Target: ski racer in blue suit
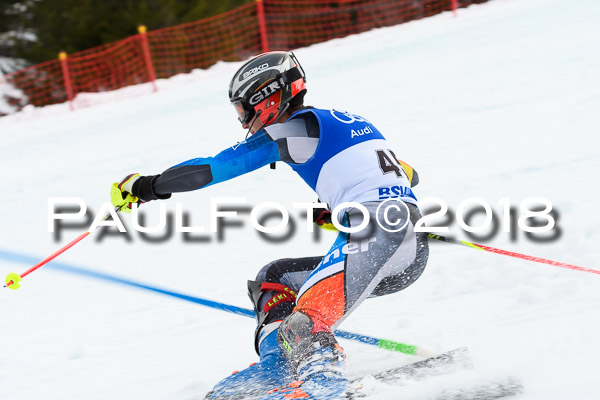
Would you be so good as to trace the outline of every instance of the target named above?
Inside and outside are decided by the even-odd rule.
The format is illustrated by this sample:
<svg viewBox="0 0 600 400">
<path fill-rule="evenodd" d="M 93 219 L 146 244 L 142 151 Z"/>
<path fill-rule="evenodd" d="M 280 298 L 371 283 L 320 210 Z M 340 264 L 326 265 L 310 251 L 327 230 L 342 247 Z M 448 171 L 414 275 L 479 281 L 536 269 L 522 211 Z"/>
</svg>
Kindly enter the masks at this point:
<svg viewBox="0 0 600 400">
<path fill-rule="evenodd" d="M 412 188 L 419 180 L 412 168 L 398 159 L 379 130 L 364 117 L 341 111 L 320 109 L 304 106 L 306 87 L 305 73 L 292 52 L 269 52 L 253 58 L 242 66 L 230 82 L 229 97 L 238 114 L 242 126 L 252 136 L 212 157 L 187 160 L 155 176 L 130 175 L 112 187 L 111 199 L 116 207 L 130 207 L 132 203 L 170 198 L 172 193 L 191 191 L 228 180 L 278 161 L 286 162 L 318 195 L 320 200 L 338 213 L 316 212 L 316 223 L 330 222 L 329 218 L 348 228 L 360 226 L 365 216 L 360 208 L 348 203 L 360 204 L 369 215 L 369 224 L 359 232 L 341 233 L 325 256 L 274 260 L 260 270 L 255 280 L 247 283 L 257 320 L 255 345 L 260 362 L 222 381 L 206 396 L 213 399 L 250 398 L 278 399 L 306 397 L 317 399 L 330 399 L 342 396 L 347 383 L 344 352 L 331 332 L 367 298 L 398 292 L 411 284 L 421 275 L 428 258 L 427 234 L 413 232 L 420 215 Z M 379 206 L 390 198 L 403 207 L 385 208 Z"/>
</svg>

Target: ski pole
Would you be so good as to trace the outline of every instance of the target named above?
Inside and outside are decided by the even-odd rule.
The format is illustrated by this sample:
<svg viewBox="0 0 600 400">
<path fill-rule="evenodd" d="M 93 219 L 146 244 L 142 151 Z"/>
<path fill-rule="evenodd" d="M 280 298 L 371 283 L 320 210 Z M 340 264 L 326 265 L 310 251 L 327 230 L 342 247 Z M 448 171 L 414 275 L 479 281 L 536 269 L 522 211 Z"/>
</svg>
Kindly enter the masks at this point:
<svg viewBox="0 0 600 400">
<path fill-rule="evenodd" d="M 430 357 L 434 355 L 434 353 L 417 346 L 389 340 L 377 338 L 340 330 L 335 330 L 334 334 L 338 337 L 350 340 L 358 341 L 366 344 L 376 346 L 383 349 L 421 357 Z"/>
<path fill-rule="evenodd" d="M 112 275 L 97 271 L 92 270 L 55 261 L 50 265 L 55 269 L 64 272 L 83 276 L 145 290 L 201 305 L 207 307 L 250 318 L 255 318 L 254 312 L 249 309 L 181 293 Z M 356 341 L 383 349 L 421 357 L 427 357 L 432 355 L 433 353 L 418 346 L 403 343 L 340 330 L 333 332 L 339 337 L 348 340 Z M 4 259 L 19 263 L 29 264 L 35 261 L 31 256 L 0 250 L 0 259 Z"/>
<path fill-rule="evenodd" d="M 600 274 L 600 270 L 581 267 L 552 260 L 542 258 L 509 251 L 496 248 L 479 244 L 451 239 L 443 236 L 432 234 L 428 234 L 428 238 L 449 243 L 486 251 L 493 253 L 505 255 L 530 261 L 536 262 L 579 271 L 597 274 Z"/>
<path fill-rule="evenodd" d="M 16 273 L 9 273 L 6 278 L 4 287 L 8 287 L 15 290 L 20 288 L 20 281 L 26 276 L 36 270 L 40 268 L 64 252 L 69 249 L 89 235 L 92 232 L 87 231 L 54 253 L 43 260 L 39 262 L 20 275 Z M 111 214 L 109 213 L 100 221 L 105 221 L 111 218 Z M 116 212 L 120 211 L 122 207 L 114 208 Z"/>
<path fill-rule="evenodd" d="M 421 357 L 430 357 L 435 354 L 418 346 L 385 339 L 377 338 L 369 336 L 336 329 L 333 333 L 338 337 L 349 340 L 357 341 L 366 344 L 378 347 L 383 349 Z M 209 307 L 239 315 L 254 318 L 255 314 L 252 310 L 230 305 L 196 297 L 175 294 L 172 292 L 159 289 L 160 293 L 172 295 Z"/>
</svg>

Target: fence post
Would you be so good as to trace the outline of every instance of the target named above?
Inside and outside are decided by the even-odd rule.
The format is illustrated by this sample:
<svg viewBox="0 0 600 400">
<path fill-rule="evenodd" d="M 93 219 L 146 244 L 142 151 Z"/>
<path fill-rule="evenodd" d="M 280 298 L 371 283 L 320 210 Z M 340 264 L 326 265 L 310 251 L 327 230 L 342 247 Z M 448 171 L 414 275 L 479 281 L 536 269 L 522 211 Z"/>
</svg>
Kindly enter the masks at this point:
<svg viewBox="0 0 600 400">
<path fill-rule="evenodd" d="M 264 9 L 263 0 L 255 0 L 257 7 L 257 14 L 259 26 L 261 40 L 262 52 L 264 53 L 269 51 L 267 32 L 266 26 Z"/>
<path fill-rule="evenodd" d="M 155 73 L 151 59 L 149 49 L 147 37 L 146 33 L 147 29 L 145 25 L 139 25 L 138 28 L 139 35 L 141 42 L 144 58 L 145 63 L 148 75 L 153 87 L 153 92 L 157 92 L 157 88 L 155 80 L 156 78 Z"/>
<path fill-rule="evenodd" d="M 73 100 L 73 94 L 71 82 L 68 67 L 67 58 L 67 52 L 61 51 L 58 56 L 59 60 L 60 60 L 65 88 L 69 105 L 71 111 L 74 111 Z"/>
<path fill-rule="evenodd" d="M 451 7 L 454 17 L 458 16 L 457 15 L 458 4 L 458 0 L 451 0 Z"/>
</svg>

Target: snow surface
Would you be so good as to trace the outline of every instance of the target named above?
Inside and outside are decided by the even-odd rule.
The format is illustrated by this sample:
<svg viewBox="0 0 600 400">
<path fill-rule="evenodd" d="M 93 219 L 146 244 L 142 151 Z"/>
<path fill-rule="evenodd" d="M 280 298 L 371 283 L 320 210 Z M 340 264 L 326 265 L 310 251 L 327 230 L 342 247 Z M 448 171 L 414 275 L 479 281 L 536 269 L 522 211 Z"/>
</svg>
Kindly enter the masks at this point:
<svg viewBox="0 0 600 400">
<path fill-rule="evenodd" d="M 346 109 L 369 118 L 388 138 L 399 157 L 417 168 L 422 182 L 415 189 L 419 198 L 442 197 L 454 210 L 466 197 L 481 196 L 498 212 L 497 201 L 508 196 L 515 206 L 528 197 L 546 197 L 560 214 L 561 238 L 547 244 L 532 242 L 520 231 L 513 242 L 508 233 L 498 233 L 489 245 L 596 269 L 600 267 L 599 195 L 600 145 L 600 2 L 593 0 L 499 0 L 460 11 L 458 19 L 449 14 L 336 40 L 295 51 L 308 74 L 308 103 L 324 108 Z M 0 373 L 3 399 L 200 399 L 218 380 L 256 360 L 252 344 L 254 320 L 144 290 L 62 271 L 52 263 L 24 278 L 21 290 L 0 289 L 2 315 Z M 456 382 L 469 383 L 496 376 L 517 376 L 526 386 L 522 399 L 598 399 L 600 391 L 597 380 L 600 351 L 600 276 L 435 242 L 425 274 L 412 286 L 399 294 L 368 300 L 340 326 L 344 330 L 416 344 L 437 351 L 468 345 L 475 356 L 476 371 L 374 392 L 373 398 L 423 399 Z M 153 174 L 186 159 L 215 154 L 244 136 L 226 97 L 227 84 L 240 63 L 220 63 L 208 69 L 158 82 L 159 92 L 131 99 L 125 90 L 96 105 L 70 112 L 66 104 L 27 110 L 0 119 L 0 169 L 4 171 L 0 200 L 0 273 L 21 272 L 78 236 L 85 228 L 66 230 L 58 243 L 47 229 L 48 197 L 82 197 L 95 214 L 108 199 L 109 185 L 130 172 Z M 59 257 L 61 263 L 247 308 L 246 281 L 271 259 L 324 254 L 335 235 L 326 232 L 318 243 L 300 228 L 289 242 L 266 244 L 251 227 L 245 214 L 245 227 L 228 229 L 224 242 L 186 243 L 179 233 L 160 244 L 145 243 L 136 232 L 128 243 L 122 236 L 88 237 Z M 192 225 L 207 225 L 211 197 L 245 196 L 249 205 L 271 200 L 287 206 L 300 226 L 291 203 L 315 201 L 315 196 L 284 164 L 275 171 L 265 168 L 224 184 L 177 196 L 165 204 L 172 213 L 178 200 L 192 216 Z M 344 340 L 350 376 L 412 361 L 411 357 Z M 144 205 L 150 224 L 158 220 L 159 204 Z M 455 238 L 469 240 L 454 221 L 450 229 Z"/>
</svg>

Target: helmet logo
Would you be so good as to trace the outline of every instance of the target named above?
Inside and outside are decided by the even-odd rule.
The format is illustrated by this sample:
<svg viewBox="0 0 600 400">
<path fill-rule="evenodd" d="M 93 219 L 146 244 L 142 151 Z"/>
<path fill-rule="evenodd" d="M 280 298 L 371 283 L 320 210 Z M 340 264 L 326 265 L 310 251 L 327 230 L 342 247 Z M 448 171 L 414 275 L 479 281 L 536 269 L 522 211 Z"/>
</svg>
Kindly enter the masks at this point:
<svg viewBox="0 0 600 400">
<path fill-rule="evenodd" d="M 255 106 L 261 102 L 267 97 L 271 95 L 282 88 L 278 79 L 268 85 L 262 88 L 249 99 L 250 105 Z"/>
<path fill-rule="evenodd" d="M 268 63 L 264 63 L 264 64 L 258 66 L 247 71 L 243 73 L 243 78 L 244 80 L 253 75 L 270 67 Z"/>
</svg>

